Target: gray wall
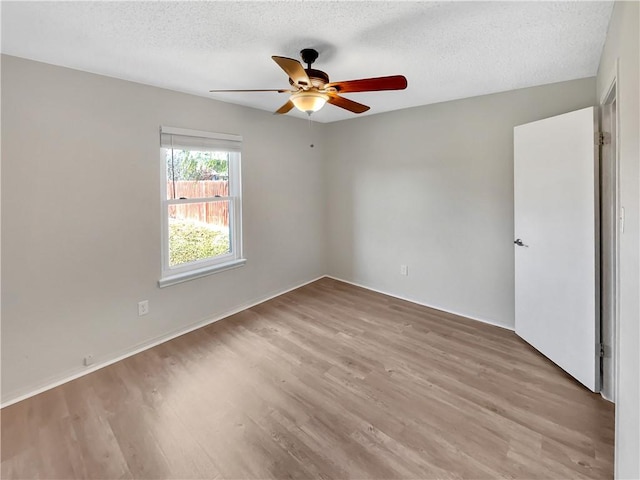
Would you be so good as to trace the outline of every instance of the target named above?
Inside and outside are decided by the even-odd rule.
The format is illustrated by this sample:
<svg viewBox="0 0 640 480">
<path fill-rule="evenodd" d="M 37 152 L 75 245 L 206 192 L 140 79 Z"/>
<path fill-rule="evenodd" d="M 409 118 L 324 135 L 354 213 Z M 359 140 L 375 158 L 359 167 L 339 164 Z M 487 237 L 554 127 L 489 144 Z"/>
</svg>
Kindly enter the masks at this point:
<svg viewBox="0 0 640 480">
<path fill-rule="evenodd" d="M 640 40 L 639 24 L 640 10 L 638 2 L 616 2 L 610 23 L 597 77 L 598 99 L 605 95 L 616 73 L 616 61 L 619 61 L 617 84 L 618 106 L 619 202 L 625 209 L 625 230 L 619 239 L 619 279 L 620 283 L 618 336 L 619 340 L 618 389 L 616 402 L 616 478 L 640 479 L 640 347 L 640 159 L 640 89 L 639 60 Z"/>
<path fill-rule="evenodd" d="M 83 370 L 82 357 L 92 353 L 100 363 L 198 322 L 215 317 L 325 274 L 323 147 L 309 148 L 308 122 L 166 90 L 10 57 L 2 56 L 2 402 Z M 161 289 L 156 284 L 160 274 L 160 226 L 159 125 L 164 125 L 243 135 L 243 159 L 245 267 Z M 150 300 L 150 315 L 138 318 L 137 301 Z"/>
<path fill-rule="evenodd" d="M 590 78 L 425 106 L 329 124 L 327 128 L 328 193 L 329 275 L 469 317 L 512 328 L 514 321 L 513 187 L 513 126 L 595 105 L 595 78 Z M 409 265 L 409 276 L 400 276 L 400 264 Z"/>
</svg>

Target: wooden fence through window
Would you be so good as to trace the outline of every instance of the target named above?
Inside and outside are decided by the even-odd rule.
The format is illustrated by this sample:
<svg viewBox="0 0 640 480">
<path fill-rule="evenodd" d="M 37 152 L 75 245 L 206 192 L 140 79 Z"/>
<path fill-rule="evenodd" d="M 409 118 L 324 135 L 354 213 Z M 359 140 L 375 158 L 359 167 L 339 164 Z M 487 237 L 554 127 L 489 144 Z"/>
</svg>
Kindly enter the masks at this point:
<svg viewBox="0 0 640 480">
<path fill-rule="evenodd" d="M 176 219 L 186 219 L 226 227 L 229 225 L 229 201 L 216 201 L 212 202 L 174 205 L 169 205 L 169 218 Z M 204 181 L 175 181 L 175 198 L 179 198 L 183 197 L 188 199 L 219 196 L 224 197 L 228 196 L 228 181 L 202 180 Z M 169 198 L 173 198 L 174 186 L 174 182 L 169 181 L 167 184 L 167 190 Z"/>
</svg>

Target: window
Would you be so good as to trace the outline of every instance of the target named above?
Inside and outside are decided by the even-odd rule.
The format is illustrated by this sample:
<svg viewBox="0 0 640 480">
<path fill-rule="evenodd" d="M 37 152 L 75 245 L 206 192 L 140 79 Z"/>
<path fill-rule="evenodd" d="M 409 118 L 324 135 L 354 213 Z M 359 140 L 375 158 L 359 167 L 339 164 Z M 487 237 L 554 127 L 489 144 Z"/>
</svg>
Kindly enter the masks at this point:
<svg viewBox="0 0 640 480">
<path fill-rule="evenodd" d="M 220 134 L 169 127 L 161 127 L 161 184 L 162 206 L 162 275 L 158 286 L 163 287 L 243 265 L 241 229 L 241 188 L 240 175 L 241 137 L 234 135 Z"/>
</svg>

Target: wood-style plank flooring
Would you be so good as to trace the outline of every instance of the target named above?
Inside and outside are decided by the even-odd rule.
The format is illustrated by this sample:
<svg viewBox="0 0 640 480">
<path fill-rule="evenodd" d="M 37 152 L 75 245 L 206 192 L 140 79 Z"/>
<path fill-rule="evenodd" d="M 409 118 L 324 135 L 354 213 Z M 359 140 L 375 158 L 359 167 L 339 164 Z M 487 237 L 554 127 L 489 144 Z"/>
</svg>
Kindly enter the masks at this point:
<svg viewBox="0 0 640 480">
<path fill-rule="evenodd" d="M 614 406 L 583 388 L 511 332 L 325 278 L 2 410 L 1 474 L 3 479 L 34 478 L 235 478 L 360 478 L 527 478 L 612 478 L 613 472 Z"/>
</svg>

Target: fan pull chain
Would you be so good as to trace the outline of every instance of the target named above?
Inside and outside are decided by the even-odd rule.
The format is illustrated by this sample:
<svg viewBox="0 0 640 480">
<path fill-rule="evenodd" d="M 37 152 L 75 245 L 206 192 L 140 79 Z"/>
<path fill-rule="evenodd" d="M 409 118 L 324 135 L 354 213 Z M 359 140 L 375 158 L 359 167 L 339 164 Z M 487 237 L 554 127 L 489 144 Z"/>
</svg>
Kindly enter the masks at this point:
<svg viewBox="0 0 640 480">
<path fill-rule="evenodd" d="M 311 116 L 311 112 L 307 112 L 308 116 L 308 130 L 309 134 L 310 148 L 314 148 L 314 144 L 312 142 L 311 119 L 310 121 Z"/>
</svg>

